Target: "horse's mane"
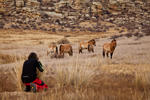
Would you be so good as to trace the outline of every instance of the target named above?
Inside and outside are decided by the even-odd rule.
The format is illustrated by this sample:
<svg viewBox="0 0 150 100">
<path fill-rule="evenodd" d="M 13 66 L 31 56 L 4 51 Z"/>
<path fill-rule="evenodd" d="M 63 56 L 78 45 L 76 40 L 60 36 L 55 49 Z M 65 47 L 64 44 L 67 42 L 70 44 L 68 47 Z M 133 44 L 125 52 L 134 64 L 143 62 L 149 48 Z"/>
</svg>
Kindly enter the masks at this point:
<svg viewBox="0 0 150 100">
<path fill-rule="evenodd" d="M 95 39 L 92 39 L 88 41 L 88 43 L 96 46 L 96 42 Z"/>
<path fill-rule="evenodd" d="M 87 42 L 90 42 L 95 41 L 95 39 L 92 39 Z"/>
</svg>

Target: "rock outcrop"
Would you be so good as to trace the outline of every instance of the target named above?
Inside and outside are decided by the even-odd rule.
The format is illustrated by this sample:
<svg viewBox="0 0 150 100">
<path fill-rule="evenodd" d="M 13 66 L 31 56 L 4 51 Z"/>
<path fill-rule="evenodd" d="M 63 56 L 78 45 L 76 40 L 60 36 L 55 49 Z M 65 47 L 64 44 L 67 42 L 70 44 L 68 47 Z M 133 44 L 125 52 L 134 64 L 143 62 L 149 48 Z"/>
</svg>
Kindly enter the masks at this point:
<svg viewBox="0 0 150 100">
<path fill-rule="evenodd" d="M 150 1 L 148 0 L 0 0 L 0 28 L 8 29 L 12 28 L 27 29 L 31 29 L 40 30 L 51 31 L 55 32 L 56 31 L 84 31 L 101 32 L 105 32 L 111 27 L 117 26 L 126 28 L 129 32 L 150 34 Z M 112 23 L 112 25 L 102 24 L 102 22 L 107 22 Z"/>
</svg>

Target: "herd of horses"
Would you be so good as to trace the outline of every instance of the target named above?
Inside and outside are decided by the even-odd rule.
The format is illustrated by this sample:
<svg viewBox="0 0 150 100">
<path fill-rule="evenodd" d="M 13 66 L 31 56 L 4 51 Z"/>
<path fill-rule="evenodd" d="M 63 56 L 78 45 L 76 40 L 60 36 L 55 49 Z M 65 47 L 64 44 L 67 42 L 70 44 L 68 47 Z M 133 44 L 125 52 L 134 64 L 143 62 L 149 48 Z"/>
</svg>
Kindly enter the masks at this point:
<svg viewBox="0 0 150 100">
<path fill-rule="evenodd" d="M 64 58 L 64 54 L 67 53 L 70 55 L 68 56 L 73 56 L 73 49 L 71 45 L 72 44 L 62 44 L 58 46 L 56 45 L 58 44 L 52 43 L 51 43 L 48 48 L 47 53 L 48 56 L 50 53 L 52 59 L 53 58 Z M 108 58 L 110 53 L 110 56 L 111 60 L 115 49 L 117 45 L 117 43 L 115 39 L 114 39 L 109 43 L 104 43 L 103 46 L 103 50 L 102 54 L 104 58 L 105 57 L 105 53 Z M 87 51 L 89 52 L 93 52 L 94 54 L 94 46 L 96 46 L 96 42 L 95 39 L 94 39 L 87 41 L 88 42 L 83 41 L 79 43 L 79 49 L 78 47 L 79 52 L 79 54 L 84 52 L 81 52 L 85 49 L 89 50 Z M 59 46 L 59 50 L 58 48 Z"/>
</svg>

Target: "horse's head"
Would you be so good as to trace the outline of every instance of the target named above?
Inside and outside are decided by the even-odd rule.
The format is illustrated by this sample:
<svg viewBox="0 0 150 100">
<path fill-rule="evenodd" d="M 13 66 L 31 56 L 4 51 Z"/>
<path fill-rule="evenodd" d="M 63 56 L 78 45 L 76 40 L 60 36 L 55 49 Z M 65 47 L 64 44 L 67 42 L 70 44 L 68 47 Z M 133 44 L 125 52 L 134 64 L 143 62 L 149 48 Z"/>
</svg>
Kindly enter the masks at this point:
<svg viewBox="0 0 150 100">
<path fill-rule="evenodd" d="M 116 39 L 114 39 L 110 42 L 116 42 Z"/>
<path fill-rule="evenodd" d="M 96 45 L 96 41 L 93 39 L 89 41 L 89 43 L 94 45 L 95 47 Z"/>
<path fill-rule="evenodd" d="M 53 54 L 58 54 L 58 48 L 56 44 L 50 44 L 48 48 L 47 54 L 50 54 L 48 53 Z"/>
<path fill-rule="evenodd" d="M 116 44 L 117 44 L 115 39 L 114 38 L 111 42 L 112 44 L 116 46 Z"/>
</svg>

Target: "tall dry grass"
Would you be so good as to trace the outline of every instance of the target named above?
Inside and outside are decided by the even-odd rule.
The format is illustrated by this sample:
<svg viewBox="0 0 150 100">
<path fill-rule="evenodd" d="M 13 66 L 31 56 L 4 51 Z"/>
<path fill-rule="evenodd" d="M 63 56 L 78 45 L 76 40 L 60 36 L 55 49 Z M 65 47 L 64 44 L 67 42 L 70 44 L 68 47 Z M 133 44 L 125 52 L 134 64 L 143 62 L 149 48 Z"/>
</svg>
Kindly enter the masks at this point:
<svg viewBox="0 0 150 100">
<path fill-rule="evenodd" d="M 35 94 L 33 93 L 27 93 L 23 92 L 23 84 L 22 84 L 20 76 L 21 76 L 22 68 L 23 61 L 19 62 L 16 62 L 12 68 L 12 69 L 7 70 L 7 74 L 4 74 L 13 79 L 11 80 L 7 80 L 9 81 L 3 80 L 2 82 L 8 83 L 10 88 L 7 89 L 7 93 L 3 88 L 3 90 L 0 94 L 0 99 L 3 100 L 21 100 L 19 99 L 28 100 L 61 100 L 121 100 L 119 99 L 126 100 L 148 100 L 150 99 L 149 95 L 150 79 L 150 71 L 149 64 L 141 64 L 137 65 L 131 64 L 114 64 L 109 61 L 109 64 L 100 64 L 102 63 L 96 61 L 96 64 L 91 61 L 91 63 L 88 59 L 85 64 L 81 64 L 81 61 L 79 60 L 74 59 L 74 63 L 68 64 L 64 66 L 58 60 L 58 64 L 55 66 L 44 66 L 45 71 L 42 75 L 41 79 L 45 81 L 44 82 L 50 86 L 48 91 L 44 92 L 40 92 Z M 14 91 L 14 92 L 9 91 L 9 89 L 14 87 L 15 86 L 16 87 Z M 9 84 L 14 82 L 16 84 Z"/>
<path fill-rule="evenodd" d="M 0 64 L 6 64 L 15 62 L 19 61 L 23 59 L 26 59 L 26 56 L 20 56 L 12 54 L 8 54 L 0 53 Z"/>
<path fill-rule="evenodd" d="M 92 67 L 94 68 L 89 67 L 89 65 L 85 66 L 80 66 L 76 63 L 75 65 L 64 67 L 65 66 L 60 66 L 55 69 L 55 73 L 54 78 L 56 79 L 57 83 L 57 87 L 63 88 L 64 87 L 70 87 L 76 89 L 85 87 L 85 88 L 89 86 L 93 78 L 95 77 L 96 73 L 96 68 Z"/>
<path fill-rule="evenodd" d="M 146 93 L 146 92 L 150 90 L 150 68 L 149 67 L 150 65 L 142 64 L 143 65 L 138 65 L 138 67 L 139 67 L 135 73 L 135 84 L 137 88 L 138 89 Z M 148 67 L 145 67 L 146 66 Z"/>
</svg>

